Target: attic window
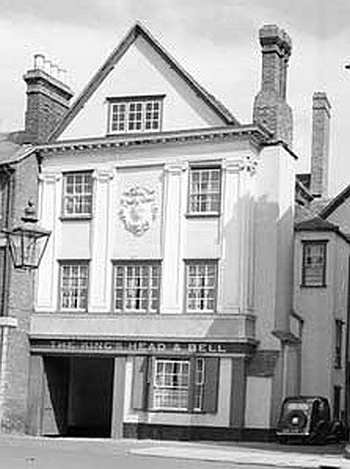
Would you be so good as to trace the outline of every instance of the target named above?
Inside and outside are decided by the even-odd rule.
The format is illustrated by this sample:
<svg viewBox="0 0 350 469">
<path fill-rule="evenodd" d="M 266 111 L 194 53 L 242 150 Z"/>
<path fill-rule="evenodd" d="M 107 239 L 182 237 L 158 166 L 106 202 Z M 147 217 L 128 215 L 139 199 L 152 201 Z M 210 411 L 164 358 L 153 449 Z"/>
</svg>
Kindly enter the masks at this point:
<svg viewBox="0 0 350 469">
<path fill-rule="evenodd" d="M 108 134 L 142 132 L 156 132 L 161 130 L 163 100 L 165 95 L 154 95 L 152 96 L 119 97 L 107 98 L 109 105 Z"/>
</svg>

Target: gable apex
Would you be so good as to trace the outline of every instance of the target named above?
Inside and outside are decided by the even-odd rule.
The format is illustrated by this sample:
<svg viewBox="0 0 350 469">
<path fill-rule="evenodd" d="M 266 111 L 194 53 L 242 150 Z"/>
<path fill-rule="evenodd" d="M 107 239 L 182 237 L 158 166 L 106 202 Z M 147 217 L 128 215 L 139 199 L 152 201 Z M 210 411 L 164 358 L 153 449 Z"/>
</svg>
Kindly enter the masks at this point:
<svg viewBox="0 0 350 469">
<path fill-rule="evenodd" d="M 138 37 L 142 37 L 153 50 L 157 54 L 161 57 L 178 76 L 203 102 L 222 122 L 222 125 L 230 125 L 239 126 L 239 122 L 224 105 L 192 78 L 190 74 L 184 70 L 182 66 L 174 59 L 140 22 L 137 22 L 130 30 L 105 61 L 75 100 L 61 121 L 49 137 L 48 141 L 55 141 L 64 131 L 77 115 L 105 79 L 115 67 L 129 49 L 134 43 Z"/>
</svg>

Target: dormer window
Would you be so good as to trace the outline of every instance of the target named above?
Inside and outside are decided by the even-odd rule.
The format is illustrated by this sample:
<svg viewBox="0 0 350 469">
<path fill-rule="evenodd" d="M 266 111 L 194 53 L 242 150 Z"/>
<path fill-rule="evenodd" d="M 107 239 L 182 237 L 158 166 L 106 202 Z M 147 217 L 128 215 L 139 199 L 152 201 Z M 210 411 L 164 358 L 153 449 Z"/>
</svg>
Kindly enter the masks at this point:
<svg viewBox="0 0 350 469">
<path fill-rule="evenodd" d="M 150 96 L 140 96 L 116 97 L 106 98 L 109 105 L 108 134 L 128 133 L 139 132 L 156 132 L 161 130 L 163 100 L 166 95 L 154 95 Z"/>
</svg>

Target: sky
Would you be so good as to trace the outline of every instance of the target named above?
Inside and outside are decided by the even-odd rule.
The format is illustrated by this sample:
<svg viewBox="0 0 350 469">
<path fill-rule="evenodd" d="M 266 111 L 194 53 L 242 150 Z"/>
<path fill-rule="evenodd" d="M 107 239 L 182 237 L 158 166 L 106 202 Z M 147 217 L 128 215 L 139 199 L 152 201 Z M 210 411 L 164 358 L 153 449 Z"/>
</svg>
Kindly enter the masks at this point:
<svg viewBox="0 0 350 469">
<path fill-rule="evenodd" d="M 41 53 L 68 71 L 69 85 L 78 93 L 136 21 L 140 21 L 170 53 L 196 80 L 225 104 L 242 123 L 250 123 L 252 119 L 252 103 L 260 87 L 261 67 L 261 53 L 258 41 L 258 30 L 265 24 L 275 24 L 284 29 L 292 39 L 293 46 L 288 73 L 287 99 L 293 110 L 294 120 L 294 136 L 293 149 L 299 156 L 297 172 L 307 172 L 310 166 L 312 94 L 316 91 L 326 91 L 332 107 L 330 159 L 330 195 L 335 195 L 350 182 L 350 72 L 344 68 L 350 61 L 350 0 L 206 0 L 0 0 L 0 71 L 0 132 L 23 129 L 25 106 L 25 85 L 22 79 L 23 74 L 32 67 L 34 53 Z"/>
</svg>

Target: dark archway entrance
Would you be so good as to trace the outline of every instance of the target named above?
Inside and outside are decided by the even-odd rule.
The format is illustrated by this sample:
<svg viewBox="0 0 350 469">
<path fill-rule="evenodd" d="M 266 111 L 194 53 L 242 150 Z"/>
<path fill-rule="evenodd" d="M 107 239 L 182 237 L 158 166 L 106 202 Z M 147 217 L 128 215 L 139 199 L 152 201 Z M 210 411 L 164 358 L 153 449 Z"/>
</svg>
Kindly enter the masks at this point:
<svg viewBox="0 0 350 469">
<path fill-rule="evenodd" d="M 44 366 L 47 384 L 44 396 L 42 427 L 42 435 L 61 435 L 91 437 L 111 437 L 112 404 L 114 363 L 113 358 L 71 357 L 46 357 L 44 359 Z"/>
</svg>

